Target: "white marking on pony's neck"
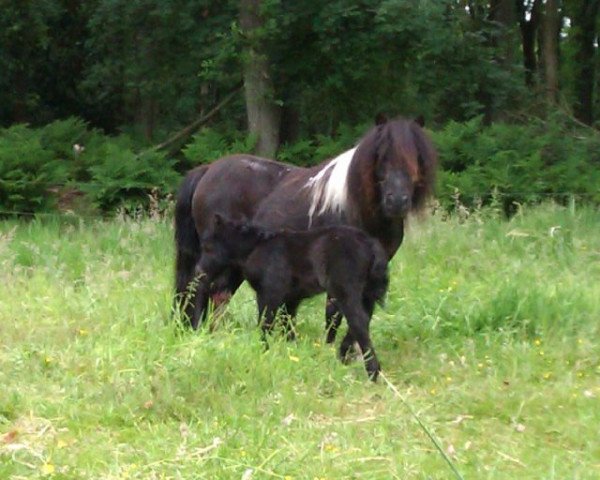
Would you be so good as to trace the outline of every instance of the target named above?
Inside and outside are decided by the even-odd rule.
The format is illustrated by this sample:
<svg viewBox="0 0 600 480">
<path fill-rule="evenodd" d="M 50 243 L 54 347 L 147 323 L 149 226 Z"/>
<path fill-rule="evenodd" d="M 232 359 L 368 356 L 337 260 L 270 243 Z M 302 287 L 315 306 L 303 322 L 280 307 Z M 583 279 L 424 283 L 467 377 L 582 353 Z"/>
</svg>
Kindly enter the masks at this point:
<svg viewBox="0 0 600 480">
<path fill-rule="evenodd" d="M 309 228 L 312 224 L 313 216 L 315 212 L 319 215 L 328 211 L 340 214 L 344 211 L 347 205 L 347 185 L 348 173 L 350 165 L 357 147 L 355 147 L 336 157 L 329 162 L 315 175 L 308 180 L 305 187 L 311 189 L 311 204 L 309 210 Z"/>
</svg>

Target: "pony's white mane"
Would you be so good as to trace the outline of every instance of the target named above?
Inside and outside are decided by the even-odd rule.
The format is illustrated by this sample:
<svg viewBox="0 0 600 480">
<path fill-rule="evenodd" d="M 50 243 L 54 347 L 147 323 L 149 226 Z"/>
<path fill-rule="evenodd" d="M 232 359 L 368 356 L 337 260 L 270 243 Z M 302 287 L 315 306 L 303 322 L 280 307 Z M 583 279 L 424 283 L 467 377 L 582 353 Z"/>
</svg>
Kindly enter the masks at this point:
<svg viewBox="0 0 600 480">
<path fill-rule="evenodd" d="M 312 224 L 313 216 L 315 212 L 319 215 L 328 211 L 340 214 L 345 210 L 347 203 L 347 180 L 349 168 L 356 149 L 356 147 L 341 154 L 330 161 L 315 175 L 308 180 L 305 187 L 311 190 L 311 204 L 309 210 L 309 228 Z"/>
</svg>

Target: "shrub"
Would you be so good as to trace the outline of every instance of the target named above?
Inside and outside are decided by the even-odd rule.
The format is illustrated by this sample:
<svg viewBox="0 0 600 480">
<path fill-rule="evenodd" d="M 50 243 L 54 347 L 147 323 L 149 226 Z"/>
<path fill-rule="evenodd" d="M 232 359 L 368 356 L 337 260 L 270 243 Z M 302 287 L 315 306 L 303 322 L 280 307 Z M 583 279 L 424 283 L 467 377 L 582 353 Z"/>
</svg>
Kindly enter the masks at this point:
<svg viewBox="0 0 600 480">
<path fill-rule="evenodd" d="M 470 207 L 478 203 L 489 204 L 495 199 L 500 199 L 506 212 L 510 212 L 516 204 L 533 203 L 550 198 L 563 203 L 572 197 L 600 203 L 600 172 L 597 167 L 600 160 L 600 136 L 592 131 L 573 130 L 564 118 L 556 117 L 544 122 L 538 120 L 525 124 L 512 124 L 498 123 L 488 127 L 484 126 L 479 117 L 464 123 L 449 122 L 444 129 L 432 134 L 440 155 L 441 167 L 438 182 L 438 198 L 448 208 L 452 207 L 455 195 L 460 195 L 460 202 Z"/>
<path fill-rule="evenodd" d="M 253 136 L 236 134 L 225 134 L 210 128 L 205 128 L 193 136 L 191 142 L 182 150 L 185 158 L 181 165 L 182 171 L 186 171 L 200 164 L 205 164 L 227 155 L 237 153 L 249 153 L 253 151 L 256 144 L 256 140 Z"/>
<path fill-rule="evenodd" d="M 4 213 L 13 212 L 24 214 L 51 208 L 55 200 L 49 193 L 49 189 L 54 185 L 63 181 L 68 175 L 68 166 L 56 159 L 52 152 L 43 146 L 41 139 L 40 131 L 33 130 L 24 125 L 17 125 L 0 131 L 0 208 Z"/>
<path fill-rule="evenodd" d="M 174 161 L 168 158 L 162 153 L 150 150 L 137 154 L 133 152 L 126 137 L 107 140 L 101 145 L 88 152 L 87 148 L 83 155 L 90 177 L 89 182 L 77 182 L 78 188 L 87 194 L 97 207 L 105 211 L 115 208 L 124 202 L 130 203 L 134 201 L 146 204 L 148 200 L 147 193 L 156 192 L 160 195 L 165 195 L 173 190 L 179 178 L 174 169 Z"/>
<path fill-rule="evenodd" d="M 0 131 L 0 209 L 5 213 L 27 214 L 55 209 L 66 199 L 71 205 L 75 199 L 85 209 L 90 202 L 104 211 L 112 209 L 124 202 L 136 202 L 147 206 L 150 192 L 160 197 L 172 192 L 178 180 L 173 161 L 163 154 L 150 150 L 136 155 L 131 141 L 126 136 L 108 137 L 95 130 L 89 129 L 86 123 L 79 119 L 72 118 L 50 123 L 42 128 L 34 129 L 21 124 Z M 83 145 L 83 150 L 77 152 L 73 149 L 75 144 Z M 80 198 L 83 193 L 87 199 Z"/>
<path fill-rule="evenodd" d="M 370 127 L 363 125 L 353 127 L 346 125 L 341 125 L 336 135 L 332 137 L 322 135 L 318 135 L 313 139 L 304 139 L 289 145 L 283 145 L 280 149 L 277 156 L 278 160 L 298 165 L 308 166 L 317 164 L 340 154 L 349 149 L 359 141 L 362 134 Z"/>
</svg>

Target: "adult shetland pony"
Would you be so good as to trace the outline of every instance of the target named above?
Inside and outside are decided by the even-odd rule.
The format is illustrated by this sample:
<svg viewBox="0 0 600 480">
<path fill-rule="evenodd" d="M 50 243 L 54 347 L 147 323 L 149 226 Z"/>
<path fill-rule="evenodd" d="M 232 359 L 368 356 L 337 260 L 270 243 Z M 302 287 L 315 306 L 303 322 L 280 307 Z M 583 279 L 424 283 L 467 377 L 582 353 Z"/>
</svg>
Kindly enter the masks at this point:
<svg viewBox="0 0 600 480">
<path fill-rule="evenodd" d="M 437 160 L 436 150 L 418 122 L 401 118 L 380 123 L 371 129 L 354 148 L 331 160 L 311 168 L 302 168 L 249 156 L 226 157 L 204 168 L 201 173 L 192 171 L 184 181 L 178 197 L 176 209 L 177 293 L 180 299 L 185 297 L 192 279 L 197 278 L 197 287 L 183 309 L 195 329 L 205 312 L 209 297 L 218 298 L 236 291 L 242 280 L 241 272 L 232 269 L 216 278 L 195 270 L 201 255 L 202 237 L 210 234 L 215 213 L 234 219 L 252 219 L 255 224 L 271 229 L 286 228 L 305 230 L 318 226 L 345 224 L 360 228 L 380 241 L 390 259 L 402 243 L 405 217 L 412 211 L 420 209 L 432 191 Z M 341 319 L 334 302 L 328 302 L 327 326 L 328 330 L 327 342 L 332 342 Z"/>
</svg>

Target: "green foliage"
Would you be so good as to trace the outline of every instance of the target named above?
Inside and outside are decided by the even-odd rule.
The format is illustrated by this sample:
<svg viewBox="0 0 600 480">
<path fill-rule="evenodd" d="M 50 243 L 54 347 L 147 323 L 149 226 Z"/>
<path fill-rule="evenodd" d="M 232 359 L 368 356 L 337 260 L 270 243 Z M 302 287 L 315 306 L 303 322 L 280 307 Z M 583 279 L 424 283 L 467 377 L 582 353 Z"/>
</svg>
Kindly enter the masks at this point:
<svg viewBox="0 0 600 480">
<path fill-rule="evenodd" d="M 432 133 L 441 158 L 438 193 L 441 201 L 449 208 L 459 195 L 460 202 L 468 206 L 473 206 L 481 202 L 488 204 L 493 201 L 499 201 L 507 212 L 515 209 L 515 204 L 538 202 L 549 197 L 565 203 L 572 197 L 596 203 L 600 202 L 598 187 L 600 183 L 600 172 L 597 167 L 600 160 L 600 136 L 590 130 L 580 130 L 569 125 L 569 120 L 561 117 L 556 117 L 544 122 L 533 120 L 529 123 L 517 124 L 497 123 L 489 127 L 484 127 L 480 117 L 465 123 L 450 122 L 443 130 Z"/>
<path fill-rule="evenodd" d="M 314 165 L 323 161 L 334 157 L 354 146 L 360 140 L 360 136 L 369 128 L 365 125 L 354 127 L 344 124 L 339 126 L 336 136 L 317 135 L 313 140 L 306 139 L 287 145 L 282 146 L 277 154 L 277 160 L 297 165 L 307 166 Z"/>
<path fill-rule="evenodd" d="M 116 127 L 140 135 L 144 129 L 152 137 L 155 128 L 163 134 L 184 124 L 197 116 L 199 110 L 212 105 L 214 90 L 209 88 L 212 82 L 218 82 L 219 88 L 228 89 L 240 79 L 238 72 L 231 66 L 234 50 L 229 33 L 236 12 L 233 2 L 220 2 L 173 0 L 100 0 L 90 9 L 87 25 L 89 32 L 86 48 L 93 60 L 87 64 L 80 87 L 85 99 L 94 115 L 102 120 L 102 125 L 114 132 Z"/>
<path fill-rule="evenodd" d="M 161 153 L 150 150 L 135 154 L 133 142 L 126 137 L 107 137 L 92 129 L 77 117 L 51 123 L 42 128 L 34 129 L 20 124 L 0 131 L 0 210 L 12 213 L 30 213 L 55 209 L 63 196 L 82 193 L 86 195 L 86 199 L 104 211 L 113 209 L 124 201 L 148 204 L 147 194 L 152 192 L 161 197 L 173 191 L 178 179 L 174 166 L 174 162 Z"/>
<path fill-rule="evenodd" d="M 146 194 L 155 190 L 159 195 L 164 195 L 174 190 L 178 177 L 174 170 L 174 162 L 168 158 L 162 153 L 150 150 L 137 154 L 133 151 L 126 138 L 105 141 L 97 150 L 86 154 L 86 161 L 89 166 L 90 183 L 79 183 L 79 187 L 83 192 L 87 193 L 94 203 L 104 211 L 113 209 L 122 203 L 134 200 L 138 202 L 147 203 Z"/>
<path fill-rule="evenodd" d="M 256 143 L 256 139 L 251 136 L 238 133 L 228 135 L 228 134 L 209 128 L 205 128 L 193 136 L 191 141 L 187 144 L 183 150 L 185 160 L 183 163 L 183 171 L 201 164 L 209 163 L 228 154 L 252 152 Z"/>
<path fill-rule="evenodd" d="M 52 206 L 53 201 L 48 188 L 62 181 L 67 176 L 68 168 L 64 163 L 57 160 L 50 150 L 44 148 L 39 131 L 33 130 L 24 125 L 17 125 L 8 129 L 0 130 L 0 209 L 6 211 L 15 211 L 21 213 L 29 213 L 42 209 L 46 209 Z"/>
<path fill-rule="evenodd" d="M 180 174 L 201 163 L 209 163 L 227 154 L 252 152 L 256 140 L 241 133 L 230 134 L 211 128 L 202 129 L 183 150 L 184 157 L 177 162 L 151 149 L 138 153 L 134 141 L 127 136 L 107 137 L 76 117 L 51 123 L 40 129 L 18 126 L 0 131 L 0 209 L 27 213 L 55 208 L 64 193 L 81 192 L 102 211 L 112 210 L 124 202 L 146 204 L 151 190 L 161 198 L 173 191 Z M 517 204 L 536 203 L 548 198 L 565 203 L 573 199 L 600 204 L 599 183 L 600 137 L 591 130 L 582 130 L 565 117 L 556 116 L 546 122 L 534 121 L 518 124 L 497 123 L 486 127 L 479 117 L 464 123 L 450 122 L 443 129 L 431 131 L 440 156 L 437 197 L 446 209 L 452 209 L 461 204 L 470 208 L 482 204 L 494 204 L 508 213 L 514 212 Z M 316 135 L 281 147 L 277 159 L 292 164 L 310 166 L 335 156 L 356 144 L 371 125 L 365 123 L 359 126 L 339 125 L 335 136 Z M 73 150 L 76 143 L 84 148 L 80 153 Z"/>
</svg>

